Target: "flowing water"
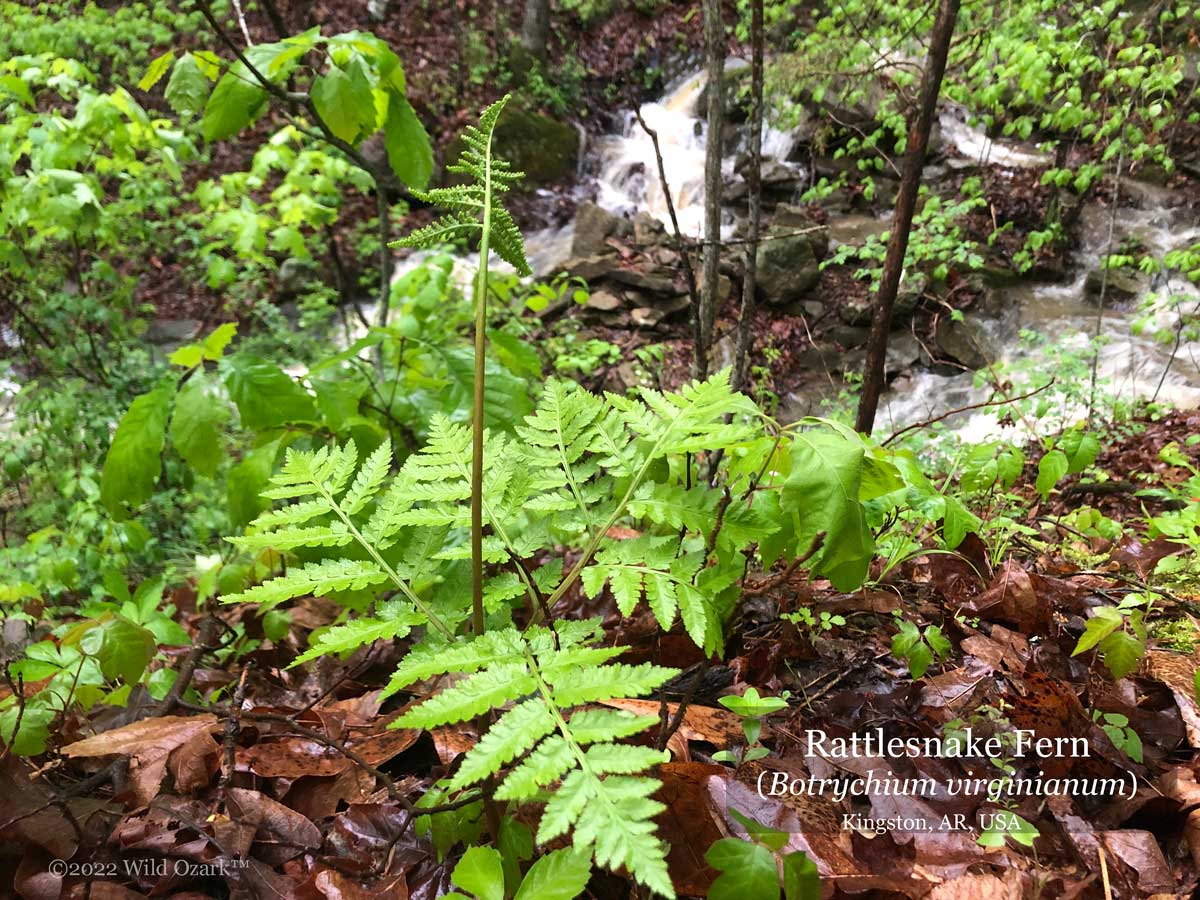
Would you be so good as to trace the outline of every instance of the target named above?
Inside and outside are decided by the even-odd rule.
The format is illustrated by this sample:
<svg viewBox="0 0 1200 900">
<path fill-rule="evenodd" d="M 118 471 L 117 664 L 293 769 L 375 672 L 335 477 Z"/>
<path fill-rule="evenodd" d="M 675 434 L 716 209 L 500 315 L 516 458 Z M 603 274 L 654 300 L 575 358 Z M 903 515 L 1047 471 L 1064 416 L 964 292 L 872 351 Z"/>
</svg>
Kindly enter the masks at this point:
<svg viewBox="0 0 1200 900">
<path fill-rule="evenodd" d="M 1077 385 L 1090 381 L 1090 371 L 1080 372 L 1078 361 L 1097 329 L 1097 308 L 1086 291 L 1087 272 L 1097 269 L 1109 246 L 1117 248 L 1127 239 L 1136 239 L 1154 258 L 1200 238 L 1198 224 L 1184 221 L 1169 207 L 1170 197 L 1139 189 L 1137 204 L 1121 203 L 1113 219 L 1108 208 L 1095 205 L 1084 210 L 1069 281 L 1056 284 L 1025 282 L 1001 290 L 998 316 L 975 320 L 1001 369 L 1012 368 L 1010 395 L 1045 383 L 1057 371 L 1070 391 L 1048 392 L 1065 418 L 1081 414 L 1087 403 Z M 1153 340 L 1155 330 L 1173 332 L 1178 319 L 1167 298 L 1180 296 L 1187 311 L 1200 305 L 1200 292 L 1193 285 L 1159 279 L 1147 282 L 1152 324 L 1135 334 L 1136 305 L 1108 303 L 1098 327 L 1103 343 L 1096 372 L 1102 388 L 1122 399 L 1154 398 L 1188 406 L 1200 405 L 1200 344 L 1183 341 L 1178 348 Z M 707 128 L 697 109 L 705 81 L 702 71 L 676 81 L 661 98 L 640 107 L 642 119 L 656 134 L 681 233 L 694 239 L 702 237 Z M 645 211 L 671 227 L 653 141 L 630 111 L 619 134 L 607 135 L 589 145 L 589 169 L 596 172 L 597 204 L 621 216 Z M 919 368 L 898 380 L 880 403 L 879 428 L 897 428 L 993 397 L 992 386 L 972 372 L 951 375 Z M 1046 166 L 1052 159 L 1032 144 L 992 139 L 968 122 L 964 111 L 948 105 L 938 118 L 943 140 L 971 162 L 1018 169 Z M 526 242 L 531 266 L 538 275 L 551 275 L 570 255 L 573 225 L 531 233 Z M 804 169 L 787 159 L 794 147 L 791 134 L 766 126 L 763 138 L 764 164 L 786 167 L 802 182 Z M 834 240 L 852 240 L 888 227 L 886 218 L 834 213 L 829 224 Z M 983 410 L 958 415 L 951 420 L 955 430 L 968 439 L 983 439 L 1004 430 L 999 415 Z M 722 163 L 727 188 L 739 180 L 732 152 Z M 1037 348 L 1021 339 L 1023 331 L 1050 338 L 1052 346 Z M 728 209 L 723 216 L 723 234 L 731 232 L 735 217 Z M 455 274 L 465 284 L 471 275 L 468 265 L 461 265 Z M 416 254 L 401 266 L 401 274 L 422 258 Z M 1073 359 L 1077 369 L 1068 377 L 1064 366 Z"/>
</svg>

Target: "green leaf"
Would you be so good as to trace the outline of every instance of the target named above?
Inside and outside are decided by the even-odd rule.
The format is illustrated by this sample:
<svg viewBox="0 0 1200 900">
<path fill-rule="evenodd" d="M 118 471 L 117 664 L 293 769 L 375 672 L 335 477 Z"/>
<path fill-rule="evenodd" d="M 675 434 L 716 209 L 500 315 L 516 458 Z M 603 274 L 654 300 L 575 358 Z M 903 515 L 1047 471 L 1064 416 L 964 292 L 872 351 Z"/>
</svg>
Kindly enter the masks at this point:
<svg viewBox="0 0 1200 900">
<path fill-rule="evenodd" d="M 260 495 L 269 482 L 281 444 L 281 440 L 275 440 L 247 453 L 240 462 L 231 469 L 227 478 L 226 488 L 231 522 L 237 527 L 243 527 L 255 518 L 267 505 Z"/>
<path fill-rule="evenodd" d="M 173 110 L 180 116 L 191 116 L 202 109 L 209 94 L 210 84 L 196 58 L 190 53 L 185 53 L 175 64 L 165 90 L 165 99 Z"/>
<path fill-rule="evenodd" d="M 795 513 L 799 516 L 798 540 L 793 552 L 799 554 L 807 551 L 818 534 L 825 533 L 823 549 L 818 556 L 814 571 L 828 578 L 837 590 L 850 592 L 862 584 L 874 553 L 874 543 L 859 496 L 862 480 L 864 449 L 861 442 L 834 431 L 808 431 L 797 434 L 791 449 L 792 469 L 781 491 L 781 504 L 785 514 Z"/>
<path fill-rule="evenodd" d="M 784 892 L 786 900 L 819 900 L 821 893 L 819 872 L 815 863 L 802 851 L 796 851 L 783 857 Z"/>
<path fill-rule="evenodd" d="M 1077 473 L 1093 464 L 1101 449 L 1099 441 L 1095 434 L 1077 428 L 1063 434 L 1056 445 L 1068 459 L 1068 474 Z"/>
<path fill-rule="evenodd" d="M 225 402 L 215 391 L 215 387 L 203 371 L 196 371 L 187 381 L 177 396 L 171 422 L 171 441 L 181 457 L 197 472 L 208 477 L 214 476 L 223 454 L 223 427 L 230 416 Z"/>
<path fill-rule="evenodd" d="M 1114 607 L 1099 607 L 1086 622 L 1084 631 L 1071 655 L 1075 656 L 1087 651 L 1095 646 L 1119 628 L 1123 627 L 1124 619 L 1120 612 Z"/>
<path fill-rule="evenodd" d="M 0 713 L 0 743 L 11 748 L 11 752 L 18 756 L 29 756 L 40 755 L 46 751 L 50 736 L 49 727 L 57 717 L 57 710 L 45 705 L 29 703 L 22 714 L 18 706 L 14 704 Z M 18 728 L 18 716 L 20 717 L 19 730 L 13 731 Z"/>
<path fill-rule="evenodd" d="M 530 868 L 513 900 L 572 900 L 585 890 L 592 870 L 590 854 L 569 848 L 565 848 L 545 854 Z"/>
<path fill-rule="evenodd" d="M 424 190 L 432 174 L 434 162 L 433 152 L 428 134 L 407 99 L 396 91 L 389 91 L 387 113 L 385 125 L 385 144 L 389 165 L 397 176 L 410 187 Z"/>
<path fill-rule="evenodd" d="M 504 880 L 501 854 L 491 847 L 472 846 L 467 849 L 451 874 L 451 881 L 457 886 L 472 893 L 479 900 L 504 900 Z"/>
<path fill-rule="evenodd" d="M 80 650 L 98 658 L 104 676 L 110 680 L 120 677 L 128 684 L 137 684 L 157 649 L 154 635 L 149 631 L 123 617 L 118 616 L 103 622 L 88 630 L 80 640 Z"/>
<path fill-rule="evenodd" d="M 314 421 L 317 415 L 314 401 L 304 388 L 273 363 L 249 354 L 239 353 L 221 360 L 221 369 L 229 394 L 238 408 L 242 425 L 250 430 L 264 430 L 291 422 Z"/>
<path fill-rule="evenodd" d="M 374 123 L 374 101 L 372 89 L 359 65 L 347 71 L 332 66 L 329 71 L 313 80 L 311 95 L 315 109 L 332 133 L 343 141 L 353 144 L 366 127 Z"/>
<path fill-rule="evenodd" d="M 175 386 L 174 377 L 166 377 L 153 390 L 135 399 L 118 425 L 104 463 L 101 479 L 101 500 L 115 519 L 127 518 L 129 507 L 140 505 L 150 497 L 161 472 L 161 456 L 165 443 L 168 413 Z"/>
<path fill-rule="evenodd" d="M 205 104 L 201 127 L 204 138 L 210 142 L 232 136 L 253 122 L 262 113 L 268 98 L 267 93 L 243 63 L 238 61 L 218 82 Z"/>
<path fill-rule="evenodd" d="M 0 91 L 4 91 L 16 97 L 29 107 L 35 107 L 35 101 L 32 93 L 27 83 L 19 77 L 15 75 L 4 75 L 0 77 Z"/>
<path fill-rule="evenodd" d="M 1134 672 L 1145 653 L 1145 645 L 1142 640 L 1126 631 L 1120 630 L 1109 635 L 1100 642 L 1099 648 L 1106 666 L 1115 680 L 1119 680 Z"/>
<path fill-rule="evenodd" d="M 1070 468 L 1070 463 L 1066 455 L 1061 450 L 1055 449 L 1045 454 L 1039 463 L 1038 470 L 1038 475 L 1035 486 L 1037 491 L 1044 499 L 1048 498 L 1051 491 L 1062 477 L 1067 474 Z"/>
<path fill-rule="evenodd" d="M 706 853 L 705 858 L 709 865 L 723 873 L 712 884 L 707 895 L 710 900 L 778 900 L 780 890 L 779 877 L 774 854 L 764 846 L 734 838 L 724 838 L 715 842 Z"/>
<path fill-rule="evenodd" d="M 174 61 L 174 50 L 169 50 L 153 60 L 138 83 L 138 88 L 143 91 L 148 91 L 160 80 Z"/>
</svg>

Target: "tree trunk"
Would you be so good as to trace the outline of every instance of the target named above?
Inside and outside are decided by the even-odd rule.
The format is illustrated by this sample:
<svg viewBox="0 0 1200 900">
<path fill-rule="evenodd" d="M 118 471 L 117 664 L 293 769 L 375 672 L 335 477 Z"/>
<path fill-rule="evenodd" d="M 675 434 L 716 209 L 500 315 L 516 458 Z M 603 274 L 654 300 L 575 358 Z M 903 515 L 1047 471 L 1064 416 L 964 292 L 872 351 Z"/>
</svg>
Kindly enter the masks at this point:
<svg viewBox="0 0 1200 900">
<path fill-rule="evenodd" d="M 719 300 L 720 221 L 722 191 L 723 74 L 725 54 L 725 34 L 720 0 L 702 0 L 706 51 L 707 89 L 707 142 L 705 172 L 705 219 L 703 261 L 703 280 L 699 319 L 700 346 L 695 348 L 695 373 L 698 378 L 706 378 L 708 370 L 708 353 Z"/>
<path fill-rule="evenodd" d="M 544 60 L 550 27 L 550 0 L 526 0 L 521 35 L 521 43 L 524 49 L 532 59 L 539 61 Z"/>
<path fill-rule="evenodd" d="M 886 352 L 893 308 L 902 274 L 921 176 L 941 84 L 959 8 L 959 0 L 940 0 L 923 75 L 917 115 L 910 128 L 902 169 L 902 173 L 879 290 L 874 309 L 864 367 L 862 392 L 856 418 L 856 430 L 869 435 L 873 427 L 884 378 Z"/>
<path fill-rule="evenodd" d="M 734 390 L 742 390 L 745 386 L 751 340 L 752 324 L 756 301 L 757 253 L 761 227 L 761 170 L 762 154 L 764 61 L 763 0 L 751 0 L 752 83 L 751 154 L 748 177 L 749 197 L 749 234 L 744 271 L 742 304 L 738 325 L 732 380 Z"/>
</svg>

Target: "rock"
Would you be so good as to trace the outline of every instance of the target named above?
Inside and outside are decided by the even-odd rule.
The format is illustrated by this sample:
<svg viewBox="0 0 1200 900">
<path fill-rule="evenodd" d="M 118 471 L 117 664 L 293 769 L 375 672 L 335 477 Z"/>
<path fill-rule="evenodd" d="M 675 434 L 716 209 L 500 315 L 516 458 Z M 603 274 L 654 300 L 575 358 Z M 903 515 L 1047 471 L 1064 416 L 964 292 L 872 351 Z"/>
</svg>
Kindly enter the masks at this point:
<svg viewBox="0 0 1200 900">
<path fill-rule="evenodd" d="M 662 222 L 646 211 L 640 211 L 634 215 L 632 223 L 634 241 L 636 245 L 643 248 L 662 244 L 666 238 L 666 228 Z"/>
<path fill-rule="evenodd" d="M 949 317 L 942 320 L 937 329 L 935 341 L 939 351 L 972 369 L 977 369 L 985 366 L 999 357 L 999 349 L 991 338 L 979 324 L 968 316 L 957 322 Z"/>
<path fill-rule="evenodd" d="M 513 165 L 514 169 L 525 173 L 524 185 L 540 186 L 559 181 L 574 174 L 577 169 L 580 147 L 580 134 L 571 124 L 510 104 L 496 126 L 493 144 L 494 152 Z M 464 146 L 460 138 L 456 138 L 446 149 L 445 158 L 452 160 L 457 159 Z M 459 175 L 447 181 L 452 184 L 465 182 L 465 176 Z"/>
<path fill-rule="evenodd" d="M 885 360 L 885 371 L 889 376 L 897 374 L 909 368 L 920 360 L 922 351 L 919 343 L 910 331 L 900 331 L 889 336 Z"/>
<path fill-rule="evenodd" d="M 202 326 L 200 320 L 190 319 L 156 319 L 150 323 L 144 336 L 147 341 L 153 344 L 164 345 L 180 345 L 191 341 L 197 337 Z"/>
<path fill-rule="evenodd" d="M 729 122 L 744 122 L 749 118 L 750 106 L 748 91 L 743 91 L 742 86 L 748 84 L 751 71 L 749 62 L 739 57 L 726 57 L 722 81 L 724 118 Z M 701 89 L 697 97 L 695 111 L 698 118 L 703 119 L 706 115 L 708 99 L 708 87 L 706 83 Z"/>
<path fill-rule="evenodd" d="M 604 278 L 612 271 L 619 268 L 619 263 L 614 256 L 604 256 L 597 255 L 580 258 L 571 259 L 564 263 L 563 269 L 569 277 L 581 278 L 588 283 Z"/>
<path fill-rule="evenodd" d="M 821 317 L 825 311 L 825 307 L 822 302 L 815 300 L 806 300 L 801 303 L 802 313 L 812 319 L 816 319 Z"/>
<path fill-rule="evenodd" d="M 666 312 L 660 309 L 652 307 L 641 307 L 631 310 L 631 318 L 634 324 L 640 327 L 651 327 L 657 325 L 667 316 Z"/>
<path fill-rule="evenodd" d="M 584 309 L 602 312 L 608 312 L 623 308 L 624 300 L 616 294 L 602 289 L 590 293 Z"/>
<path fill-rule="evenodd" d="M 846 352 L 830 344 L 824 344 L 817 346 L 811 347 L 793 356 L 794 367 L 799 370 L 807 370 L 827 372 L 841 371 L 845 364 Z"/>
<path fill-rule="evenodd" d="M 816 221 L 811 213 L 806 207 L 785 203 L 781 203 L 776 206 L 772 215 L 772 223 L 777 227 L 791 231 L 806 229 L 812 229 L 806 235 L 812 244 L 815 256 L 821 261 L 828 254 L 830 243 L 830 231 L 829 227 Z"/>
<path fill-rule="evenodd" d="M 654 293 L 671 294 L 677 293 L 673 273 L 665 270 L 658 270 L 650 272 L 635 269 L 615 268 L 607 273 L 607 278 L 612 281 L 631 286 L 640 290 Z"/>
<path fill-rule="evenodd" d="M 575 221 L 575 227 L 571 250 L 572 257 L 585 257 L 605 253 L 608 249 L 606 242 L 607 238 L 617 232 L 622 219 L 592 202 L 584 202 L 578 206 Z"/>
<path fill-rule="evenodd" d="M 838 315 L 842 322 L 850 326 L 860 327 L 869 325 L 873 316 L 874 300 L 874 294 L 863 296 L 856 296 L 848 298 L 838 309 Z"/>
<path fill-rule="evenodd" d="M 925 273 L 915 272 L 911 273 L 906 271 L 902 277 L 898 290 L 893 312 L 893 318 L 911 316 L 916 309 L 923 295 L 928 288 L 929 280 Z"/>
<path fill-rule="evenodd" d="M 820 278 L 819 261 L 814 249 L 814 235 L 797 235 L 789 233 L 794 229 L 785 227 L 773 226 L 766 231 L 765 239 L 758 246 L 756 257 L 758 289 L 767 304 L 777 306 L 795 303 L 816 286 Z"/>
<path fill-rule="evenodd" d="M 1105 304 L 1120 303 L 1127 303 L 1138 300 L 1148 289 L 1148 285 L 1135 271 L 1122 268 L 1107 269 L 1107 279 L 1103 269 L 1092 270 L 1086 276 L 1084 286 L 1084 296 L 1091 303 L 1099 305 L 1103 290 Z"/>
<path fill-rule="evenodd" d="M 851 348 L 866 345 L 869 334 L 869 328 L 856 326 L 842 325 L 835 325 L 826 332 L 825 337 L 844 348 Z"/>
<path fill-rule="evenodd" d="M 280 298 L 287 298 L 294 297 L 302 292 L 309 285 L 312 275 L 312 262 L 294 257 L 289 257 L 280 265 L 276 280 L 276 295 Z"/>
</svg>

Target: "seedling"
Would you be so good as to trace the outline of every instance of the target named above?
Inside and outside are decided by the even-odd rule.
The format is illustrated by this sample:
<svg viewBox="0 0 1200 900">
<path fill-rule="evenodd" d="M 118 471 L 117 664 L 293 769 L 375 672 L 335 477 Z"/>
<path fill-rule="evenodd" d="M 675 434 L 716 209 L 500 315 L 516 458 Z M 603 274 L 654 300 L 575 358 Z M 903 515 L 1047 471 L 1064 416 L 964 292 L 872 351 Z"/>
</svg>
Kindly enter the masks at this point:
<svg viewBox="0 0 1200 900">
<path fill-rule="evenodd" d="M 788 707 L 787 700 L 791 694 L 785 691 L 780 697 L 761 697 L 755 687 L 749 687 L 741 697 L 734 696 L 718 698 L 721 704 L 742 718 L 742 722 L 746 745 L 736 751 L 722 750 L 713 755 L 714 760 L 722 762 L 732 762 L 737 766 L 749 761 L 760 759 L 768 755 L 769 750 L 759 743 L 763 717 Z"/>
</svg>

